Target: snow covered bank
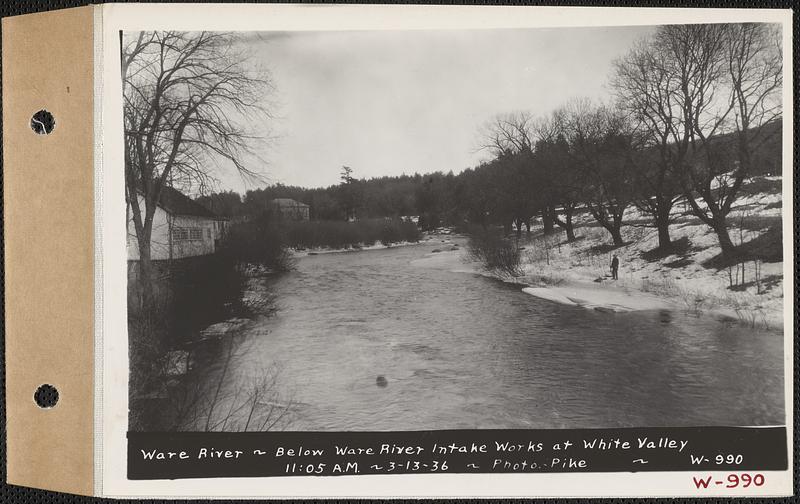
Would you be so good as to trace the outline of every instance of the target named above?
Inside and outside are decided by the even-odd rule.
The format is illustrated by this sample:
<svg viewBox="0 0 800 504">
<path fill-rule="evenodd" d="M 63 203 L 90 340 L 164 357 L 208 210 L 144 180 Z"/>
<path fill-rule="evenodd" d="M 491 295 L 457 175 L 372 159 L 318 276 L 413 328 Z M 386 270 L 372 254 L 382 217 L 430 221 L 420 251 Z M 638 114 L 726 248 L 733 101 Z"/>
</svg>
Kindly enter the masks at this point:
<svg viewBox="0 0 800 504">
<path fill-rule="evenodd" d="M 543 287 L 526 287 L 521 290 L 524 292 L 540 298 L 556 302 L 557 303 L 568 305 L 577 305 L 578 303 L 552 289 Z"/>
<path fill-rule="evenodd" d="M 729 216 L 729 230 L 735 245 L 757 243 L 768 258 L 743 260 L 738 264 L 727 264 L 721 259 L 718 238 L 710 227 L 684 212 L 680 205 L 675 208 L 674 223 L 669 227 L 674 248 L 668 253 L 659 253 L 657 230 L 645 225 L 649 219 L 632 209 L 625 213 L 630 224 L 622 227 L 625 245 L 614 248 L 609 245 L 609 234 L 585 214 L 576 217 L 576 241 L 569 243 L 561 232 L 545 237 L 540 231 L 529 236 L 524 234 L 520 242 L 522 276 L 514 277 L 486 271 L 479 264 L 468 261 L 464 251 L 430 254 L 412 264 L 487 275 L 504 281 L 522 284 L 526 293 L 547 300 L 609 312 L 662 309 L 684 310 L 696 314 L 704 313 L 732 318 L 754 327 L 783 327 L 783 264 L 780 253 L 782 237 L 781 228 L 781 196 L 778 190 L 744 192 Z M 610 277 L 610 263 L 615 254 L 620 262 L 618 281 Z"/>
<path fill-rule="evenodd" d="M 599 311 L 616 312 L 637 310 L 670 309 L 680 308 L 676 303 L 670 300 L 631 289 L 574 280 L 562 281 L 556 285 L 539 285 L 527 283 L 525 278 L 516 278 L 490 273 L 481 268 L 479 264 L 468 260 L 463 250 L 436 253 L 429 253 L 423 258 L 411 262 L 414 266 L 448 270 L 452 272 L 476 274 L 523 286 L 522 291 L 533 296 L 566 305 L 581 306 Z"/>
<path fill-rule="evenodd" d="M 528 287 L 523 289 L 524 292 L 535 296 L 564 304 L 576 305 L 599 311 L 614 312 L 621 312 L 639 310 L 674 309 L 679 308 L 673 301 L 637 291 L 574 281 L 568 281 L 555 286 L 541 287 Z"/>
</svg>

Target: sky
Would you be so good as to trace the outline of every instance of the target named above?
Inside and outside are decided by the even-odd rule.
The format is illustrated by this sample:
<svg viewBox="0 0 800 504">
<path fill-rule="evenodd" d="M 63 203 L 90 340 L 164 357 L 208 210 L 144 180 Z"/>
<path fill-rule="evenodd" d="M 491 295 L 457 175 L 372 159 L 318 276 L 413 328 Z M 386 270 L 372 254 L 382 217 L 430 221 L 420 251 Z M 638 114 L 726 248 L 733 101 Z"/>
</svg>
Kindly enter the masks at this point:
<svg viewBox="0 0 800 504">
<path fill-rule="evenodd" d="M 637 39 L 655 30 L 651 27 L 612 27 L 608 28 L 581 28 L 486 30 L 305 32 L 262 32 L 246 34 L 241 41 L 250 51 L 253 68 L 267 68 L 277 89 L 269 99 L 275 116 L 268 128 L 276 138 L 269 146 L 259 146 L 259 156 L 266 161 L 256 168 L 270 182 L 317 188 L 338 183 L 342 165 L 350 166 L 356 179 L 437 171 L 457 173 L 488 158 L 488 152 L 479 151 L 481 126 L 498 114 L 519 111 L 545 115 L 574 97 L 609 98 L 607 83 L 613 60 L 625 54 Z M 249 188 L 235 173 L 224 173 L 220 177 L 222 188 L 242 191 Z"/>
</svg>

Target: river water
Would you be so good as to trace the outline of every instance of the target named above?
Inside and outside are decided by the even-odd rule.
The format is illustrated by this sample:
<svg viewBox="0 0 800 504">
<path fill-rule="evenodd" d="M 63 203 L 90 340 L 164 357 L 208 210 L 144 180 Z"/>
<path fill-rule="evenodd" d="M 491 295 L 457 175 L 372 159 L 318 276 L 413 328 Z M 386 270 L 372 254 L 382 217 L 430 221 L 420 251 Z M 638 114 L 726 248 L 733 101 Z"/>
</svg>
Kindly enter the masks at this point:
<svg viewBox="0 0 800 504">
<path fill-rule="evenodd" d="M 352 253 L 324 254 L 300 258 L 294 272 L 252 281 L 248 296 L 275 295 L 275 314 L 257 318 L 244 327 L 244 340 L 225 388 L 233 391 L 261 369 L 277 370 L 276 381 L 282 400 L 293 403 L 290 430 L 396 430 L 512 428 L 556 428 L 709 425 L 783 425 L 783 344 L 781 332 L 756 330 L 735 323 L 665 311 L 607 313 L 554 303 L 523 293 L 521 288 L 486 277 L 419 264 L 434 248 L 431 244 Z"/>
</svg>

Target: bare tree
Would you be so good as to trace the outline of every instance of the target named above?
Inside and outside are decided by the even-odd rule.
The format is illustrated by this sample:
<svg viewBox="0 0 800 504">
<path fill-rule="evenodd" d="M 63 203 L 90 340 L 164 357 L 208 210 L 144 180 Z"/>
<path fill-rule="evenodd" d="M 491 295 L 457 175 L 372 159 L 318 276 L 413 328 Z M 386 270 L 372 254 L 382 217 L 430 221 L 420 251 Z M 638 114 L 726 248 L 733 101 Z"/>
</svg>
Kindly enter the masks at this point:
<svg viewBox="0 0 800 504">
<path fill-rule="evenodd" d="M 585 179 L 582 193 L 584 201 L 589 211 L 598 223 L 608 231 L 615 246 L 623 245 L 621 230 L 624 213 L 634 199 L 631 184 L 631 155 L 635 148 L 632 131 L 625 117 L 616 110 L 604 105 L 596 105 L 585 99 L 578 99 L 568 104 L 561 111 L 571 159 L 580 169 Z"/>
<path fill-rule="evenodd" d="M 139 252 L 144 306 L 152 304 L 152 273 L 150 247 L 154 216 L 164 187 L 179 187 L 200 193 L 214 183 L 213 166 L 229 165 L 244 177 L 258 177 L 258 170 L 247 166 L 245 160 L 254 155 L 252 144 L 264 136 L 249 134 L 242 124 L 248 119 L 258 118 L 265 119 L 269 115 L 262 101 L 271 90 L 270 80 L 264 73 L 250 71 L 246 65 L 246 55 L 239 50 L 232 35 L 218 32 L 141 32 L 121 47 L 124 106 L 126 199 L 135 229 Z"/>
<path fill-rule="evenodd" d="M 670 69 L 666 53 L 650 39 L 643 39 L 624 57 L 615 61 L 611 84 L 615 90 L 620 108 L 628 113 L 640 138 L 641 150 L 632 157 L 634 168 L 631 175 L 638 193 L 634 203 L 641 211 L 650 215 L 658 232 L 659 248 L 666 249 L 671 245 L 669 230 L 672 207 L 683 195 L 676 175 L 684 164 L 689 144 L 689 132 L 686 127 L 681 108 L 675 99 L 680 87 L 680 80 Z"/>
<path fill-rule="evenodd" d="M 485 125 L 481 133 L 482 141 L 481 148 L 490 151 L 495 157 L 494 166 L 499 169 L 499 180 L 494 184 L 499 187 L 496 206 L 508 229 L 512 223 L 516 224 L 518 237 L 521 232 L 522 225 L 529 224 L 537 209 L 544 209 L 549 203 L 549 194 L 547 184 L 543 173 L 537 169 L 534 153 L 535 145 L 535 119 L 529 112 L 517 112 L 499 115 Z M 548 218 L 550 214 L 543 210 L 547 215 L 545 226 L 549 223 L 551 230 L 553 220 Z"/>
<path fill-rule="evenodd" d="M 754 151 L 766 140 L 766 135 L 761 127 L 778 119 L 782 114 L 781 92 L 782 82 L 782 51 L 780 29 L 776 26 L 760 24 L 735 24 L 727 29 L 725 60 L 733 97 L 735 120 L 735 130 L 740 161 L 749 170 Z"/>
<path fill-rule="evenodd" d="M 534 145 L 534 129 L 535 120 L 534 116 L 528 112 L 514 112 L 510 113 L 497 115 L 484 125 L 480 133 L 481 139 L 480 148 L 488 150 L 496 156 L 507 154 L 513 154 L 524 151 L 532 152 Z"/>
<path fill-rule="evenodd" d="M 551 196 L 550 201 L 555 201 L 556 205 L 551 205 L 546 211 L 555 224 L 565 230 L 569 242 L 576 240 L 574 231 L 573 216 L 584 195 L 584 178 L 578 165 L 570 159 L 564 115 L 561 109 L 535 122 L 534 127 L 536 142 L 535 156 L 537 165 L 544 174 Z"/>
<path fill-rule="evenodd" d="M 527 225 L 530 231 L 530 221 L 547 197 L 545 183 L 541 177 L 541 173 L 537 170 L 533 154 L 527 150 L 513 154 L 503 154 L 493 161 L 495 175 L 492 180 L 491 187 L 495 189 L 495 213 L 501 217 L 508 233 L 512 224 L 516 226 L 516 236 L 520 239 L 523 225 Z"/>
<path fill-rule="evenodd" d="M 679 80 L 674 102 L 680 108 L 690 145 L 689 156 L 680 173 L 684 194 L 696 216 L 713 228 L 718 237 L 723 254 L 735 254 L 735 247 L 729 235 L 726 217 L 730 212 L 745 179 L 752 173 L 754 153 L 779 130 L 771 125 L 781 116 L 780 95 L 782 80 L 782 58 L 779 38 L 772 26 L 760 24 L 734 24 L 730 25 L 695 25 L 667 26 L 660 28 L 653 42 L 665 51 L 669 71 Z"/>
<path fill-rule="evenodd" d="M 498 160 L 517 159 L 516 176 L 510 191 L 528 195 L 514 206 L 519 209 L 514 216 L 519 231 L 521 223 L 528 223 L 536 212 L 541 212 L 544 234 L 552 233 L 556 224 L 565 230 L 570 241 L 575 239 L 572 218 L 581 188 L 575 167 L 568 159 L 566 141 L 560 116 L 556 114 L 544 117 L 536 117 L 528 112 L 518 112 L 498 116 L 484 126 L 482 133 L 483 143 L 481 147 L 493 153 Z M 564 219 L 559 215 L 559 206 Z"/>
</svg>

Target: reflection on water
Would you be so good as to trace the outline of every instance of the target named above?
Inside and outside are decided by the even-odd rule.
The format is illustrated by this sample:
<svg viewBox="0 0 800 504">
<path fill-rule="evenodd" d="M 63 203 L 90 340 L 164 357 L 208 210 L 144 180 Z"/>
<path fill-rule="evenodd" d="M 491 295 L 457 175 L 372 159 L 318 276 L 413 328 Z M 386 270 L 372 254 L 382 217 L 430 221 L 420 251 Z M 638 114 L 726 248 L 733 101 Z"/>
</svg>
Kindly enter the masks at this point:
<svg viewBox="0 0 800 504">
<path fill-rule="evenodd" d="M 292 398 L 296 408 L 291 430 L 381 430 L 592 427 L 783 424 L 782 334 L 666 311 L 609 314 L 554 303 L 522 293 L 518 287 L 475 275 L 414 266 L 410 262 L 431 251 L 427 245 L 377 251 L 312 256 L 299 260 L 296 271 L 275 278 L 254 280 L 249 296 L 270 293 L 277 298 L 276 314 L 253 321 L 246 330 L 246 350 L 237 356 L 235 376 L 250 376 L 254 370 L 279 363 L 281 393 Z M 225 386 L 234 389 L 242 385 L 233 379 Z"/>
</svg>

